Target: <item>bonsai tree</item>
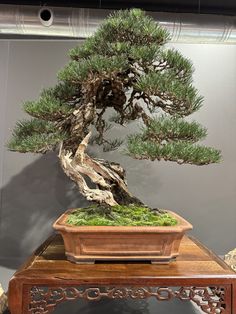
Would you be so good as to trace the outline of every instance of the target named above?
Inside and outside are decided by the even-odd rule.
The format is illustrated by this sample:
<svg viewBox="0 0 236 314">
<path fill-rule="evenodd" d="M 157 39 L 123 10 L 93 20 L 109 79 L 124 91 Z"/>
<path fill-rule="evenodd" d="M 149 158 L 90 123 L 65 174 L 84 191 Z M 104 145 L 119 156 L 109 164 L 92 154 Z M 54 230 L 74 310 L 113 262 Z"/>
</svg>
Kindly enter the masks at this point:
<svg viewBox="0 0 236 314">
<path fill-rule="evenodd" d="M 220 162 L 220 151 L 194 143 L 206 137 L 208 131 L 195 121 L 190 122 L 183 119 L 200 109 L 203 99 L 192 84 L 193 67 L 191 62 L 174 49 L 168 49 L 164 47 L 170 38 L 168 32 L 142 11 L 137 9 L 116 12 L 106 19 L 96 32 L 81 45 L 69 51 L 71 60 L 58 74 L 58 83 L 55 87 L 43 90 L 38 100 L 24 103 L 24 109 L 33 119 L 18 122 L 13 132 L 13 136 L 8 145 L 10 150 L 21 152 L 45 153 L 52 150 L 57 151 L 62 168 L 67 176 L 76 183 L 81 193 L 90 201 L 100 204 L 97 208 L 102 208 L 101 215 L 111 207 L 127 207 L 137 205 L 142 206 L 142 202 L 132 195 L 128 189 L 125 177 L 125 171 L 120 164 L 91 157 L 86 152 L 88 144 L 101 145 L 104 151 L 117 149 L 120 145 L 125 146 L 125 153 L 135 159 L 164 160 L 183 164 L 203 165 Z M 142 125 L 138 132 L 130 135 L 125 139 L 110 139 L 108 135 L 111 128 L 116 124 L 129 127 L 128 123 L 138 120 Z M 88 177 L 95 186 L 88 183 Z"/>
</svg>

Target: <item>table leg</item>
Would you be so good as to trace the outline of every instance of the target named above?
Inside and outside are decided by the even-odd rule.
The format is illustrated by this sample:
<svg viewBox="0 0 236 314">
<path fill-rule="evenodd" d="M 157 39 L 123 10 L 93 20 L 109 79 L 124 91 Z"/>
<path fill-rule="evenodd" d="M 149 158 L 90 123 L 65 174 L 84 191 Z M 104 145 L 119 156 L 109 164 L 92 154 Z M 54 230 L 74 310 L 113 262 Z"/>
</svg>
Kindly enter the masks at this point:
<svg viewBox="0 0 236 314">
<path fill-rule="evenodd" d="M 234 280 L 232 284 L 232 314 L 236 314 L 236 280 Z"/>
<path fill-rule="evenodd" d="M 10 282 L 9 284 L 8 299 L 8 304 L 10 311 L 11 314 L 22 314 L 23 312 L 23 283 L 21 279 L 14 277 L 13 277 Z"/>
</svg>

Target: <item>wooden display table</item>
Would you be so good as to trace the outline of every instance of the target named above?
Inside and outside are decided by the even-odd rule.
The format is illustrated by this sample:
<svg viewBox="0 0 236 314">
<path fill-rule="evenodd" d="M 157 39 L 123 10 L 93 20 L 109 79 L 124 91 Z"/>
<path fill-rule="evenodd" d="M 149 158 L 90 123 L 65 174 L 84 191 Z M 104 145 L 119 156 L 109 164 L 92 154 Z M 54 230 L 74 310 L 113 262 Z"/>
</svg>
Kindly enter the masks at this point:
<svg viewBox="0 0 236 314">
<path fill-rule="evenodd" d="M 91 301 L 98 301 L 103 298 L 118 299 L 130 298 L 135 299 L 143 299 L 149 297 L 167 301 L 174 298 L 181 300 L 192 300 L 206 313 L 236 314 L 236 274 L 221 260 L 196 240 L 185 237 L 181 244 L 180 255 L 177 259 L 168 265 L 152 265 L 148 263 L 102 263 L 86 265 L 77 265 L 67 261 L 64 254 L 64 246 L 60 235 L 54 235 L 48 239 L 20 269 L 16 272 L 9 285 L 9 306 L 12 314 L 26 314 L 51 313 L 60 302 L 82 298 Z"/>
</svg>

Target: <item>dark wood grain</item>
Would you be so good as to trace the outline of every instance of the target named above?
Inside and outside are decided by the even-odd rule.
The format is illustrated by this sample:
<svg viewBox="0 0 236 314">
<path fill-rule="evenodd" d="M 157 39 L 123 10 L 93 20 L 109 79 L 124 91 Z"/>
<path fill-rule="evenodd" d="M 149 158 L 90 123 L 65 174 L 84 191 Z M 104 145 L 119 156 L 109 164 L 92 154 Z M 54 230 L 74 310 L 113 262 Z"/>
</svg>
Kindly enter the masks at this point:
<svg viewBox="0 0 236 314">
<path fill-rule="evenodd" d="M 232 288 L 232 314 L 236 314 L 236 277 L 233 281 Z"/>
<path fill-rule="evenodd" d="M 205 247 L 199 242 L 193 238 L 185 237 L 181 243 L 179 257 L 174 261 L 167 265 L 153 265 L 147 262 L 132 262 L 128 263 L 120 262 L 101 262 L 89 265 L 78 265 L 70 262 L 65 258 L 63 241 L 60 235 L 53 235 L 36 251 L 16 273 L 12 279 L 9 286 L 9 304 L 12 314 L 33 313 L 28 310 L 28 304 L 30 301 L 30 292 L 33 287 L 59 287 L 64 291 L 62 287 L 76 287 L 80 286 L 93 287 L 107 286 L 118 287 L 122 286 L 127 287 L 200 287 L 223 287 L 225 296 L 224 297 L 227 303 L 227 309 L 223 314 L 236 314 L 235 310 L 236 304 L 236 274 L 220 259 L 212 252 Z"/>
</svg>

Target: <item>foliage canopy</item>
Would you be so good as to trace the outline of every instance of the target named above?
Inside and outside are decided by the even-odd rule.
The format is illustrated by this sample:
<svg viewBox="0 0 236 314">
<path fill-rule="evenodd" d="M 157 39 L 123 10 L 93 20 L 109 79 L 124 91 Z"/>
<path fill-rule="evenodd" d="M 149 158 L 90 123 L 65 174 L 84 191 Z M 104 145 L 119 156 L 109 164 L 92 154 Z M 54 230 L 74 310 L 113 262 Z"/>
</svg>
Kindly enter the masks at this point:
<svg viewBox="0 0 236 314">
<path fill-rule="evenodd" d="M 164 45 L 170 37 L 167 31 L 142 11 L 137 9 L 116 12 L 103 22 L 99 29 L 81 45 L 72 49 L 69 53 L 71 60 L 58 74 L 59 83 L 53 88 L 43 90 L 38 100 L 34 101 L 27 101 L 24 105 L 24 110 L 35 119 L 17 123 L 13 133 L 13 137 L 9 144 L 9 149 L 24 152 L 44 152 L 57 148 L 59 143 L 63 141 L 65 146 L 73 151 L 92 126 L 94 130 L 93 142 L 104 146 L 105 151 L 118 148 L 124 141 L 119 139 L 110 140 L 104 135 L 115 122 L 122 125 L 130 121 L 138 120 L 142 121 L 144 125 L 139 134 L 128 136 L 127 143 L 127 151 L 130 156 L 140 159 L 162 159 L 199 165 L 220 162 L 220 152 L 215 149 L 192 144 L 206 137 L 206 129 L 195 122 L 187 122 L 182 119 L 200 109 L 203 99 L 192 84 L 193 67 L 191 61 L 180 54 L 177 50 L 165 48 Z M 105 113 L 110 107 L 117 113 L 108 123 Z"/>
<path fill-rule="evenodd" d="M 202 107 L 203 98 L 193 85 L 192 76 L 194 69 L 191 61 L 174 49 L 169 49 L 165 45 L 170 38 L 168 31 L 139 9 L 116 11 L 104 21 L 96 32 L 81 45 L 71 50 L 69 54 L 71 60 L 58 74 L 58 82 L 56 86 L 42 91 L 38 100 L 24 102 L 23 108 L 33 119 L 19 121 L 14 128 L 12 138 L 8 144 L 9 149 L 22 152 L 44 153 L 51 150 L 60 151 L 59 155 L 63 169 L 68 176 L 77 183 L 82 194 L 89 200 L 93 200 L 110 205 L 117 205 L 141 204 L 138 200 L 129 193 L 125 179 L 125 170 L 119 165 L 104 160 L 93 159 L 84 153 L 91 132 L 90 144 L 96 144 L 102 146 L 104 151 L 114 150 L 124 143 L 126 147 L 125 151 L 130 156 L 136 159 L 163 160 L 176 162 L 182 164 L 206 165 L 212 163 L 218 163 L 221 159 L 221 152 L 214 148 L 196 144 L 207 136 L 207 130 L 198 123 L 187 118 Z M 109 139 L 109 130 L 115 125 L 128 126 L 131 121 L 138 121 L 141 126 L 137 133 L 128 135 L 126 139 Z M 83 177 L 88 176 L 98 189 L 90 189 Z"/>
</svg>

